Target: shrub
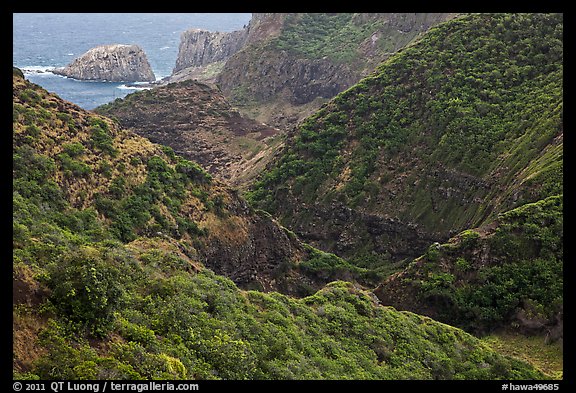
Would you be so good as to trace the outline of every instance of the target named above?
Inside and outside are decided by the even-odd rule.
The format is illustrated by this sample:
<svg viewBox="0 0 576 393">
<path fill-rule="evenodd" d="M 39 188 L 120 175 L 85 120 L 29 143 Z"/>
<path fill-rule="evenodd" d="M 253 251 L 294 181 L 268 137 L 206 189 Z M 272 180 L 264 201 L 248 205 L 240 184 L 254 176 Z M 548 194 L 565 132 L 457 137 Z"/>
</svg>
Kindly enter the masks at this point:
<svg viewBox="0 0 576 393">
<path fill-rule="evenodd" d="M 63 152 L 67 154 L 68 156 L 72 157 L 76 157 L 83 154 L 85 150 L 84 146 L 80 143 L 76 142 L 76 143 L 63 144 Z"/>
<path fill-rule="evenodd" d="M 60 153 L 57 157 L 60 161 L 64 175 L 68 177 L 75 176 L 85 176 L 91 174 L 92 170 L 90 166 L 84 162 L 74 159 L 66 153 Z"/>
<path fill-rule="evenodd" d="M 212 176 L 207 172 L 198 164 L 184 159 L 180 159 L 180 160 L 176 165 L 176 171 L 185 175 L 189 179 L 196 182 L 203 183 L 207 183 L 212 180 Z"/>
<path fill-rule="evenodd" d="M 117 199 L 119 199 L 124 195 L 126 188 L 126 182 L 124 177 L 120 176 L 118 176 L 112 180 L 108 189 L 108 192 Z"/>
<path fill-rule="evenodd" d="M 104 260 L 100 252 L 94 248 L 85 246 L 75 251 L 71 251 L 63 256 L 59 262 L 52 267 L 50 273 L 49 286 L 52 290 L 51 298 L 61 316 L 87 329 L 96 336 L 103 336 L 110 327 L 114 312 L 122 302 L 123 288 L 119 281 L 120 272 L 109 262 Z"/>
<path fill-rule="evenodd" d="M 103 152 L 108 154 L 114 158 L 117 154 L 117 150 L 113 146 L 113 139 L 110 133 L 109 127 L 107 123 L 103 120 L 96 118 L 91 118 L 90 122 L 91 126 L 90 133 L 90 143 L 91 147 L 101 150 Z"/>
</svg>

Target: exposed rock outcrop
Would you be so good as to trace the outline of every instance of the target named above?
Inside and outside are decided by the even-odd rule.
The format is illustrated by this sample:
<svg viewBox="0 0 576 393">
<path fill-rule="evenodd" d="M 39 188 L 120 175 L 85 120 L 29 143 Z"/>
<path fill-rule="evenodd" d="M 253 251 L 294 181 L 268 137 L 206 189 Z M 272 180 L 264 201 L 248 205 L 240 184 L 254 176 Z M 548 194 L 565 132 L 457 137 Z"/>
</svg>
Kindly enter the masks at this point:
<svg viewBox="0 0 576 393">
<path fill-rule="evenodd" d="M 229 277 L 241 288 L 256 289 L 266 291 L 278 291 L 296 296 L 308 295 L 306 288 L 319 289 L 323 280 L 303 274 L 296 266 L 297 261 L 307 260 L 307 252 L 301 242 L 292 234 L 280 225 L 268 215 L 262 212 L 254 212 L 245 201 L 233 194 L 227 206 L 229 218 L 210 225 L 209 234 L 203 245 L 198 250 L 205 265 L 219 274 Z"/>
<path fill-rule="evenodd" d="M 358 249 L 370 247 L 373 252 L 395 261 L 401 260 L 405 258 L 412 258 L 434 241 L 439 238 L 439 234 L 428 231 L 415 224 L 404 222 L 396 218 L 373 214 L 350 208 L 339 202 L 334 202 L 327 206 L 321 204 L 294 206 L 294 214 L 304 218 L 292 223 L 291 228 L 299 237 L 315 247 L 346 257 L 352 257 Z M 280 191 L 279 195 L 283 196 Z"/>
<path fill-rule="evenodd" d="M 297 58 L 286 50 L 270 52 L 263 50 L 253 49 L 253 53 L 259 53 L 252 57 L 252 61 L 246 61 L 245 56 L 234 56 L 228 60 L 224 68 L 225 72 L 221 73 L 218 78 L 218 83 L 225 94 L 234 97 L 235 101 L 252 100 L 263 103 L 279 98 L 291 105 L 302 105 L 310 102 L 317 98 L 331 98 L 351 85 L 359 78 L 347 64 L 336 64 L 327 58 L 313 59 Z M 253 75 L 256 80 L 248 83 L 245 75 Z M 242 88 L 238 89 L 238 83 L 243 83 Z"/>
<path fill-rule="evenodd" d="M 223 62 L 247 45 L 264 40 L 268 40 L 278 35 L 284 19 L 285 14 L 269 13 L 254 13 L 249 24 L 241 30 L 230 32 L 212 32 L 200 29 L 189 29 L 181 34 L 178 57 L 172 75 L 178 78 L 178 74 L 192 74 L 199 77 L 199 70 L 211 64 Z M 176 82 L 173 78 L 168 78 L 168 82 Z M 199 80 L 206 80 L 200 76 Z"/>
<path fill-rule="evenodd" d="M 193 67 L 199 67 L 225 60 L 235 53 L 244 45 L 247 35 L 245 30 L 235 31 L 230 33 L 214 32 L 198 29 L 191 29 L 182 33 L 179 48 L 179 52 L 173 72 L 175 74 L 186 68 Z"/>
<path fill-rule="evenodd" d="M 53 69 L 53 73 L 81 80 L 99 80 L 117 82 L 150 82 L 155 81 L 155 76 L 144 51 L 139 46 L 135 45 L 114 44 L 99 46 L 91 49 L 65 67 Z"/>
</svg>

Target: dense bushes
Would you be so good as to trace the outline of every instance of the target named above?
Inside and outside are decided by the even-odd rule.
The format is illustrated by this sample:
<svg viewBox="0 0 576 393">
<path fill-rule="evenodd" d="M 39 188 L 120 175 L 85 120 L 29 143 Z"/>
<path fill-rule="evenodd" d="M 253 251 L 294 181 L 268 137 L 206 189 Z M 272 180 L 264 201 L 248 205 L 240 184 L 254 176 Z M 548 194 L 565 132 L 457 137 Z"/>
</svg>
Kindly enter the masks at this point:
<svg viewBox="0 0 576 393">
<path fill-rule="evenodd" d="M 130 181 L 110 180 L 111 191 L 94 197 L 96 208 L 74 209 L 54 179 L 58 169 L 56 163 L 33 149 L 16 147 L 14 155 L 14 265 L 27 265 L 31 273 L 28 285 L 46 284 L 47 291 L 39 297 L 38 304 L 18 308 L 14 313 L 16 321 L 32 320 L 39 331 L 38 340 L 32 342 L 38 357 L 21 373 L 15 373 L 15 378 L 72 380 L 81 379 L 320 379 L 324 378 L 391 379 L 428 378 L 541 378 L 541 374 L 526 365 L 500 356 L 484 347 L 472 337 L 429 320 L 377 306 L 368 295 L 348 283 L 336 282 L 310 297 L 298 300 L 279 294 L 240 290 L 228 279 L 218 276 L 187 257 L 186 245 L 168 237 L 138 238 L 137 231 L 153 217 L 164 216 L 156 203 L 169 195 L 176 200 L 185 195 L 183 183 L 193 181 L 174 169 L 174 165 L 158 155 L 145 161 L 148 172 L 145 181 L 135 188 Z M 305 269 L 318 273 L 328 265 L 336 274 L 351 267 L 342 260 L 329 254 L 313 253 Z M 89 153 L 76 146 L 64 145 L 70 157 Z M 204 195 L 213 198 L 215 209 L 222 204 L 216 196 Z M 136 241 L 126 245 L 113 238 Z M 457 350 L 459 343 L 474 350 Z"/>
<path fill-rule="evenodd" d="M 251 204 L 280 218 L 285 226 L 298 229 L 304 236 L 330 238 L 322 243 L 321 248 L 333 250 L 333 234 L 340 235 L 342 228 L 330 224 L 340 222 L 327 214 L 310 215 L 307 209 L 296 208 L 304 204 L 329 213 L 340 202 L 359 212 L 394 218 L 405 224 L 418 226 L 424 237 L 447 237 L 466 228 L 478 226 L 496 217 L 497 213 L 562 192 L 562 141 L 563 19 L 561 14 L 472 14 L 459 17 L 434 27 L 418 41 L 383 62 L 374 73 L 340 94 L 300 124 L 289 137 L 282 152 L 263 172 L 246 195 Z M 340 255 L 353 261 L 373 252 L 385 263 L 395 262 L 386 251 L 405 247 L 392 240 L 388 243 L 369 236 L 363 238 L 364 228 L 359 228 L 353 241 L 361 246 L 348 249 Z M 415 256 L 424 251 L 417 246 L 397 253 Z"/>
<path fill-rule="evenodd" d="M 307 248 L 309 255 L 307 259 L 299 264 L 299 267 L 304 273 L 313 275 L 325 280 L 330 281 L 339 280 L 362 281 L 370 276 L 370 272 L 366 269 L 355 266 L 333 254 L 324 252 L 309 246 Z"/>
<path fill-rule="evenodd" d="M 39 360 L 34 371 L 42 378 L 102 378 L 111 375 L 118 379 L 131 378 L 146 379 L 150 378 L 171 379 L 191 378 L 208 379 L 329 379 L 352 378 L 356 379 L 469 378 L 538 378 L 542 376 L 521 363 L 504 358 L 482 347 L 479 341 L 463 332 L 415 315 L 375 306 L 369 297 L 348 283 L 334 282 L 313 296 L 298 300 L 275 293 L 267 294 L 255 291 L 241 292 L 230 281 L 205 270 L 195 275 L 174 270 L 168 276 L 154 275 L 155 267 L 139 264 L 126 271 L 115 285 L 130 285 L 131 290 L 126 292 L 122 304 L 115 312 L 115 334 L 126 340 L 112 344 L 106 356 L 100 355 L 79 337 L 73 338 L 62 325 L 55 323 L 44 332 L 43 344 L 50 351 Z"/>
<path fill-rule="evenodd" d="M 113 317 L 113 313 L 121 304 L 123 291 L 121 285 L 118 281 L 119 272 L 112 263 L 104 261 L 101 254 L 97 249 L 89 247 L 82 247 L 78 251 L 68 253 L 50 267 L 50 278 L 48 284 L 52 291 L 51 299 L 60 313 L 71 321 L 87 328 L 95 335 L 103 336 L 110 327 Z"/>
<path fill-rule="evenodd" d="M 289 14 L 285 22 L 285 27 L 282 33 L 273 43 L 278 49 L 293 51 L 308 58 L 317 59 L 327 56 L 333 61 L 352 62 L 357 52 L 357 45 L 369 34 L 353 24 L 353 14 L 347 13 L 336 13 L 332 14 L 322 13 L 306 13 L 304 14 Z"/>
<path fill-rule="evenodd" d="M 97 149 L 112 156 L 116 156 L 117 152 L 113 145 L 113 138 L 110 134 L 109 126 L 105 121 L 97 117 L 92 117 L 90 120 L 91 128 L 90 133 L 91 131 L 90 147 Z"/>
<path fill-rule="evenodd" d="M 423 301 L 433 306 L 437 310 L 439 319 L 475 332 L 486 332 L 514 322 L 515 314 L 521 309 L 529 310 L 533 317 L 537 316 L 546 320 L 554 320 L 555 315 L 562 309 L 563 300 L 563 196 L 554 196 L 532 204 L 528 204 L 500 215 L 498 229 L 486 240 L 470 235 L 470 230 L 462 235 L 456 246 L 449 244 L 439 248 L 432 247 L 426 255 L 425 271 L 413 273 L 419 276 L 428 273 L 420 281 L 420 296 Z"/>
<path fill-rule="evenodd" d="M 201 185 L 211 182 L 211 176 L 196 164 L 179 157 L 174 156 L 175 166 L 170 165 L 159 156 L 152 156 L 146 163 L 147 170 L 146 178 L 143 183 L 129 189 L 124 177 L 115 177 L 111 181 L 106 194 L 102 193 L 96 194 L 95 205 L 98 210 L 111 220 L 111 232 L 119 239 L 125 242 L 133 241 L 139 234 L 155 234 L 159 232 L 165 232 L 177 238 L 181 237 L 186 233 L 192 236 L 204 235 L 204 231 L 192 220 L 180 213 L 180 206 L 188 196 L 187 187 L 192 186 L 192 192 L 201 198 L 208 207 L 209 201 L 200 189 L 196 189 L 193 185 Z M 168 208 L 169 216 L 162 212 L 160 207 L 163 203 Z"/>
</svg>

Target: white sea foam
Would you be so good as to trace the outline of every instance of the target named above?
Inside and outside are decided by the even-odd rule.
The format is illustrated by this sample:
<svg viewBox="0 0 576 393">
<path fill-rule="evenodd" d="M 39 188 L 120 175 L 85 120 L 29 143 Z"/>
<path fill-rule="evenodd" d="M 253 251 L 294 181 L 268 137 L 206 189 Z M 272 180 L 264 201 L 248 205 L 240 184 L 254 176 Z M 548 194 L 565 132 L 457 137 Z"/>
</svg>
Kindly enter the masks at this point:
<svg viewBox="0 0 576 393">
<path fill-rule="evenodd" d="M 52 73 L 50 72 L 56 68 L 57 67 L 49 66 L 24 66 L 22 67 L 17 67 L 21 69 L 21 70 L 25 75 L 29 74 L 33 74 Z"/>
<path fill-rule="evenodd" d="M 125 90 L 147 90 L 152 89 L 152 87 L 146 86 L 137 86 L 138 82 L 136 82 L 130 85 L 126 85 L 124 84 L 117 86 L 118 89 Z"/>
</svg>

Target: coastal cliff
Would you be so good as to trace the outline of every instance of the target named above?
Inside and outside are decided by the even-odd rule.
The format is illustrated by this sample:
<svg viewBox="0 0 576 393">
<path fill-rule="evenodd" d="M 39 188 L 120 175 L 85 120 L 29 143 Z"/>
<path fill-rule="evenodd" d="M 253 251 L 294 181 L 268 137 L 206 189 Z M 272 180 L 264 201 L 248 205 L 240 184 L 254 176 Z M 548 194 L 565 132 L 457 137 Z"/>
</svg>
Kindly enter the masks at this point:
<svg viewBox="0 0 576 393">
<path fill-rule="evenodd" d="M 442 13 L 404 13 L 370 14 L 339 13 L 335 14 L 287 13 L 254 13 L 250 22 L 244 29 L 230 33 L 212 32 L 195 29 L 182 33 L 178 58 L 172 76 L 166 79 L 166 83 L 192 79 L 217 85 L 228 99 L 246 116 L 282 129 L 288 129 L 318 108 L 329 99 L 351 86 L 372 71 L 379 63 L 410 43 L 431 27 L 443 21 L 453 18 L 456 14 Z"/>
<path fill-rule="evenodd" d="M 182 33 L 179 49 L 179 53 L 173 73 L 176 73 L 188 67 L 198 67 L 225 60 L 240 49 L 244 44 L 247 36 L 245 30 L 230 32 L 232 33 L 214 32 L 198 29 L 191 29 Z"/>
<path fill-rule="evenodd" d="M 53 73 L 81 80 L 102 80 L 114 82 L 150 82 L 155 81 L 155 77 L 144 51 L 139 46 L 135 45 L 114 44 L 99 46 L 91 49 L 65 67 L 56 69 L 52 71 Z"/>
<path fill-rule="evenodd" d="M 257 42 L 270 39 L 278 35 L 284 19 L 284 14 L 266 13 L 254 13 L 249 24 L 241 30 L 230 32 L 211 32 L 207 30 L 199 29 L 190 29 L 182 33 L 180 39 L 179 52 L 173 72 L 174 76 L 188 69 L 188 74 L 192 70 L 210 65 L 216 63 L 223 63 L 234 54 L 246 46 Z"/>
<path fill-rule="evenodd" d="M 285 129 L 289 129 L 321 106 L 325 102 L 372 72 L 377 65 L 415 40 L 431 27 L 456 15 L 448 13 L 385 13 L 381 14 L 339 13 L 287 13 L 259 15 L 259 23 L 250 25 L 250 37 L 261 37 L 260 41 L 249 39 L 244 49 L 230 57 L 218 75 L 216 82 L 226 97 L 244 113 L 259 121 Z M 275 34 L 266 35 L 270 31 Z"/>
</svg>

